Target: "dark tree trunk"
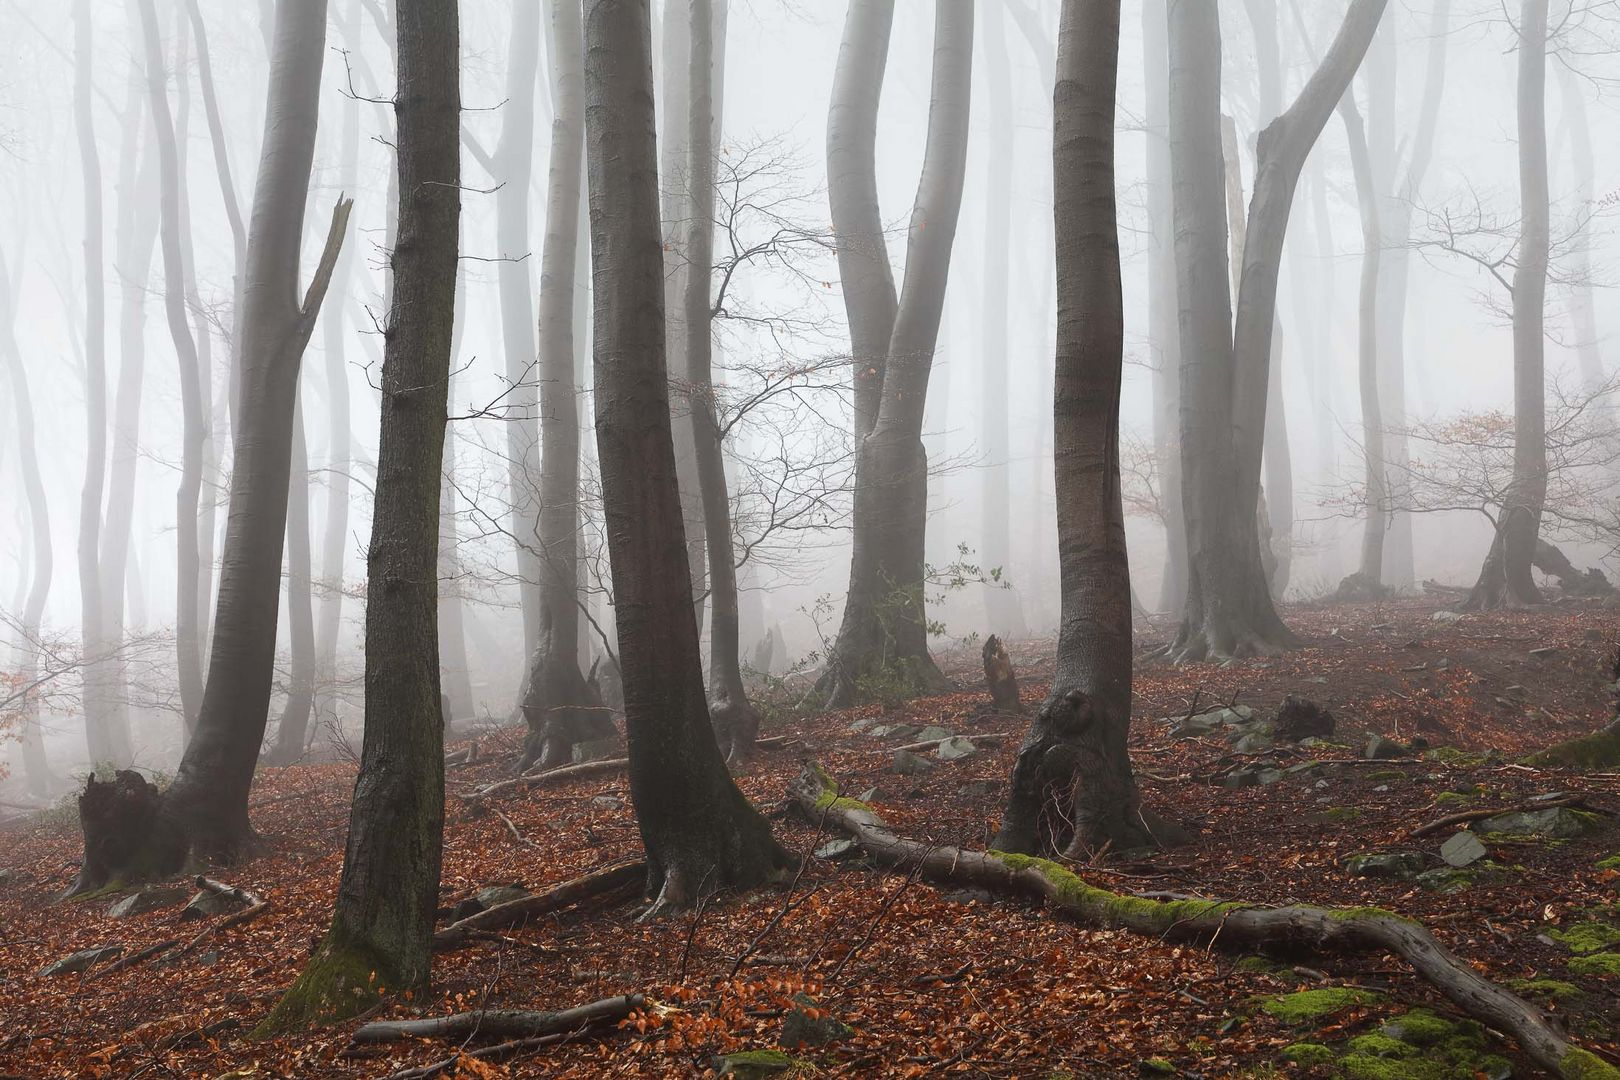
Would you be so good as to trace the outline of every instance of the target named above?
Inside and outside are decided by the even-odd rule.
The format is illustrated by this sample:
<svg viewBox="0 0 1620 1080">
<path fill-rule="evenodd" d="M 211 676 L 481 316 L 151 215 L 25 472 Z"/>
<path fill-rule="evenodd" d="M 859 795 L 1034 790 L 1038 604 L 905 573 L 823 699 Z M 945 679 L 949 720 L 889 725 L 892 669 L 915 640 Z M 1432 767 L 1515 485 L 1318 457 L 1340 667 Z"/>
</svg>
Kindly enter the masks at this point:
<svg viewBox="0 0 1620 1080">
<path fill-rule="evenodd" d="M 927 457 L 921 437 L 930 372 L 937 341 L 964 178 L 967 145 L 974 8 L 941 0 L 936 5 L 935 42 L 927 143 L 908 239 L 907 269 L 886 352 L 876 422 L 860 442 L 857 463 L 850 583 L 841 625 L 819 689 L 830 708 L 846 705 L 860 697 L 863 683 L 874 677 L 926 694 L 950 688 L 928 652 L 924 560 L 928 492 Z"/>
<path fill-rule="evenodd" d="M 1307 155 L 1363 57 L 1388 0 L 1354 0 L 1330 50 L 1293 104 L 1259 135 L 1254 194 L 1248 214 L 1235 328 L 1224 267 L 1226 240 L 1221 204 L 1220 31 L 1216 6 L 1194 0 L 1170 0 L 1171 112 L 1182 366 L 1182 454 L 1190 565 L 1189 598 L 1181 629 L 1166 653 L 1177 662 L 1222 659 L 1279 652 L 1297 641 L 1276 613 L 1262 560 L 1257 518 L 1280 260 L 1294 190 Z"/>
<path fill-rule="evenodd" d="M 575 366 L 575 298 L 580 238 L 584 136 L 584 59 L 580 0 L 549 0 L 554 114 L 548 182 L 547 227 L 542 254 L 540 296 L 540 426 L 542 453 L 540 530 L 542 586 L 540 599 L 541 635 L 531 668 L 523 710 L 529 726 L 520 771 L 538 762 L 549 768 L 568 762 L 575 743 L 613 735 L 611 717 L 583 677 L 579 650 L 580 428 Z"/>
<path fill-rule="evenodd" d="M 227 860 L 237 855 L 251 835 L 247 811 L 248 794 L 266 725 L 272 685 L 296 390 L 300 362 L 343 240 L 350 202 L 338 203 L 323 253 L 301 305 L 296 294 L 302 223 L 313 149 L 326 20 L 325 3 L 317 0 L 307 5 L 279 5 L 267 103 L 266 128 L 250 231 L 240 363 L 242 391 L 233 432 L 234 454 L 230 503 L 208 679 L 196 728 L 171 787 L 164 794 L 164 815 L 181 830 L 192 853 Z M 131 850 L 129 870 L 146 877 L 178 868 L 144 860 L 145 853 Z"/>
<path fill-rule="evenodd" d="M 1137 846 L 1155 841 L 1141 807 L 1126 747 L 1132 705 L 1131 603 L 1118 456 L 1119 408 L 1123 367 L 1124 325 L 1114 181 L 1114 134 L 1120 14 L 1119 0 L 1066 0 L 1062 11 L 1054 102 L 1054 187 L 1058 299 L 1058 327 L 1054 403 L 1055 457 L 1062 605 L 1057 667 L 1052 693 L 1033 722 L 1016 759 L 1007 811 L 994 846 L 1000 850 L 1025 853 Z"/>
<path fill-rule="evenodd" d="M 1521 224 L 1512 291 L 1515 415 L 1514 468 L 1494 539 L 1473 590 L 1460 606 L 1463 611 L 1534 606 L 1543 600 L 1531 571 L 1547 487 L 1544 350 L 1544 311 L 1549 251 L 1550 211 L 1545 114 L 1546 55 L 1548 43 L 1548 0 L 1522 0 L 1519 19 L 1517 108 L 1521 209 Z"/>
<path fill-rule="evenodd" d="M 594 292 L 594 352 L 597 442 L 624 683 L 630 786 L 649 865 L 649 889 L 657 895 L 656 909 L 690 903 L 709 890 L 757 886 L 785 864 L 786 855 L 771 837 L 769 826 L 732 782 L 710 729 L 675 470 L 665 352 L 663 257 L 659 221 L 648 0 L 587 0 L 585 26 L 586 142 L 590 189 Z"/>
<path fill-rule="evenodd" d="M 459 30 L 457 0 L 401 0 L 397 12 L 396 158 L 399 175 L 399 237 L 391 259 L 394 289 L 386 328 L 375 510 L 367 566 L 365 734 L 342 873 L 331 928 L 307 968 L 260 1029 L 265 1033 L 366 1010 L 384 989 L 420 993 L 428 986 L 441 866 L 444 801 L 443 743 L 437 627 L 439 510 L 459 247 L 460 177 Z"/>
</svg>

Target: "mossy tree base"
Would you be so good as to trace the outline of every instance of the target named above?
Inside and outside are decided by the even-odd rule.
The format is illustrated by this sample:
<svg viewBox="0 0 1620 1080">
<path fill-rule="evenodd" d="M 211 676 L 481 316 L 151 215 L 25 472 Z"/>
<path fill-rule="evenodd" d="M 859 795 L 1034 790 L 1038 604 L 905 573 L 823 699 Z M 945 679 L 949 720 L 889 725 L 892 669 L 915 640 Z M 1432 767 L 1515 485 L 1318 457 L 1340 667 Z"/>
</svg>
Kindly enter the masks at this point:
<svg viewBox="0 0 1620 1080">
<path fill-rule="evenodd" d="M 1574 1080 L 1620 1080 L 1620 1070 L 1571 1043 L 1540 1009 L 1485 978 L 1439 943 L 1419 923 L 1377 908 L 1331 909 L 1299 905 L 1273 908 L 1204 900 L 1158 901 L 1122 895 L 1090 885 L 1066 866 L 1046 859 L 993 851 L 977 852 L 922 843 L 895 836 L 871 808 L 840 797 L 824 771 L 812 762 L 792 785 L 790 794 L 805 814 L 846 831 L 879 861 L 915 869 L 931 879 L 986 888 L 1006 895 L 1035 897 L 1087 925 L 1130 930 L 1165 940 L 1202 942 L 1240 951 L 1280 947 L 1318 953 L 1383 951 L 1397 954 L 1469 1015 L 1515 1038 L 1528 1056 L 1555 1075 Z"/>
<path fill-rule="evenodd" d="M 253 1038 L 268 1038 L 318 1025 L 333 1023 L 351 1018 L 373 1007 L 389 989 L 399 989 L 389 983 L 386 965 L 362 948 L 337 942 L 329 934 L 303 971 L 264 1020 L 253 1031 Z"/>
</svg>

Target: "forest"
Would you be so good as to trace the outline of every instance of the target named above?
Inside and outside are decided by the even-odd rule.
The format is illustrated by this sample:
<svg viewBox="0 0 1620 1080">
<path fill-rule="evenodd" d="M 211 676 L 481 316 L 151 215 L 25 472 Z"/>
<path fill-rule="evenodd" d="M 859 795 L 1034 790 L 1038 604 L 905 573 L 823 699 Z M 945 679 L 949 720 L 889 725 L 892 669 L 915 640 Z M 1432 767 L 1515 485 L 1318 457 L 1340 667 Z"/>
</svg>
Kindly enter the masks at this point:
<svg viewBox="0 0 1620 1080">
<path fill-rule="evenodd" d="M 623 1077 L 1304 1078 L 1308 1080 L 1620 1080 L 1620 25 L 1618 0 L 0 0 L 0 908 L 0 1080 Z"/>
</svg>

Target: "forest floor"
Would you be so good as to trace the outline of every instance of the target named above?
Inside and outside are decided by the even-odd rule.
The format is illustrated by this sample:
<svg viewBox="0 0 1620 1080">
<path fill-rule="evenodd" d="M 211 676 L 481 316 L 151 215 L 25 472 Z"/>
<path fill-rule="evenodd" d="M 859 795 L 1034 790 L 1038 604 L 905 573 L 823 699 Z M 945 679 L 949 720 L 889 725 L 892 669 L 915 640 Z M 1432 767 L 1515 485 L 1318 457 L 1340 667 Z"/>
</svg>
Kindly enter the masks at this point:
<svg viewBox="0 0 1620 1080">
<path fill-rule="evenodd" d="M 1461 1014 L 1394 957 L 1259 958 L 1077 926 L 1025 902 L 936 887 L 857 861 L 807 858 L 796 882 L 645 923 L 633 898 L 569 910 L 435 958 L 433 999 L 389 1004 L 383 1016 L 437 1015 L 478 1007 L 553 1009 L 638 992 L 664 1007 L 606 1036 L 547 1047 L 495 1064 L 467 1061 L 445 1076 L 704 1076 L 718 1053 L 776 1047 L 795 992 L 853 1030 L 839 1041 L 793 1052 L 825 1074 L 870 1076 L 1119 1077 L 1136 1075 L 1450 1077 L 1536 1074 L 1511 1045 L 1461 1026 L 1421 1051 L 1385 1025 L 1416 1008 L 1453 1022 Z M 1582 1045 L 1620 1058 L 1620 827 L 1612 819 L 1578 839 L 1485 836 L 1492 870 L 1461 875 L 1452 892 L 1397 878 L 1349 876 L 1343 860 L 1359 852 L 1417 852 L 1433 867 L 1449 829 L 1411 839 L 1411 830 L 1455 811 L 1511 805 L 1552 792 L 1584 793 L 1591 808 L 1620 814 L 1620 774 L 1543 771 L 1517 763 L 1522 754 L 1600 727 L 1613 712 L 1610 671 L 1620 612 L 1593 604 L 1435 622 L 1430 601 L 1290 609 L 1309 646 L 1283 658 L 1173 669 L 1142 658 L 1167 628 L 1140 639 L 1133 753 L 1147 803 L 1197 831 L 1190 847 L 1076 868 L 1088 881 L 1117 891 L 1175 893 L 1267 904 L 1376 905 L 1419 918 L 1460 957 L 1558 1014 Z M 54 903 L 73 878 L 81 846 L 71 810 L 51 812 L 0 837 L 0 1074 L 23 1077 L 381 1077 L 457 1054 L 457 1043 L 401 1042 L 350 1050 L 355 1021 L 261 1042 L 247 1036 L 298 972 L 325 927 L 341 864 L 353 765 L 337 763 L 262 770 L 251 803 L 264 854 L 218 873 L 270 902 L 262 917 L 218 932 L 179 963 L 47 977 L 39 969 L 73 951 L 117 943 L 129 954 L 168 938 L 188 938 L 207 923 L 177 924 L 174 908 L 114 921 L 107 899 Z M 883 708 L 772 722 L 763 734 L 791 737 L 738 778 L 798 857 L 836 838 L 786 812 L 786 789 L 806 758 L 820 761 L 848 793 L 863 792 L 899 835 L 981 849 L 999 816 L 1023 718 L 984 714 L 988 702 L 965 655 L 954 671 L 965 691 L 887 710 L 883 724 L 937 725 L 957 734 L 1011 733 L 1005 743 L 906 777 L 894 772 L 894 749 L 911 739 L 849 730 Z M 489 884 L 543 887 L 640 852 L 623 775 L 502 793 L 489 801 L 505 815 L 471 813 L 458 795 L 510 774 L 519 733 L 507 728 L 480 737 L 481 761 L 450 773 L 443 884 L 447 907 Z M 1195 710 L 1243 704 L 1268 717 L 1288 693 L 1311 697 L 1336 713 L 1340 746 L 1278 747 L 1238 756 L 1221 735 L 1172 739 L 1171 725 Z M 1052 642 L 1013 643 L 1026 704 L 1038 704 L 1052 675 Z M 1429 742 L 1429 755 L 1362 762 L 1368 735 Z M 1303 1041 L 1329 1048 L 1330 1065 L 1286 1062 L 1284 1048 Z M 1257 766 L 1285 774 L 1264 786 L 1228 786 L 1228 774 Z"/>
</svg>

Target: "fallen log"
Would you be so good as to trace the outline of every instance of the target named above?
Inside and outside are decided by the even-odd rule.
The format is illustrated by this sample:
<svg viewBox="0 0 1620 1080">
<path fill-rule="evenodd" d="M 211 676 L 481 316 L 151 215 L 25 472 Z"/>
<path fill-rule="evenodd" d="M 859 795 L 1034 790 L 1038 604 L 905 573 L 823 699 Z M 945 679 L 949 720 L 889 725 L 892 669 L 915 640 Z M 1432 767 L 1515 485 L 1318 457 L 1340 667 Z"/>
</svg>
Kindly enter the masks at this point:
<svg viewBox="0 0 1620 1080">
<path fill-rule="evenodd" d="M 1092 886 L 1066 866 L 1050 860 L 992 851 L 979 852 L 922 843 L 896 836 L 869 806 L 839 795 L 837 785 L 812 761 L 790 787 L 790 796 L 810 819 L 836 826 L 852 836 L 872 857 L 933 879 L 1041 900 L 1086 925 L 1129 930 L 1170 941 L 1193 941 L 1237 950 L 1282 945 L 1319 952 L 1380 950 L 1395 953 L 1469 1015 L 1514 1038 L 1530 1059 L 1566 1080 L 1620 1080 L 1620 1069 L 1570 1042 L 1541 1010 L 1478 974 L 1413 920 L 1375 908 L 1335 909 L 1298 905 L 1272 908 L 1206 900 L 1160 901 L 1123 895 Z"/>
<path fill-rule="evenodd" d="M 455 949 L 467 943 L 478 933 L 518 925 L 540 915 L 550 913 L 595 897 L 642 887 L 646 882 L 647 868 L 645 860 L 633 860 L 596 869 L 544 891 L 493 906 L 451 924 L 435 933 L 433 943 L 434 950 Z"/>
<path fill-rule="evenodd" d="M 1009 733 L 992 733 L 979 735 L 949 736 L 945 739 L 931 740 L 910 744 L 896 748 L 894 752 L 904 751 L 913 752 L 924 752 L 935 749 L 954 738 L 961 738 L 978 745 L 991 747 L 1000 745 L 1010 737 Z"/>
<path fill-rule="evenodd" d="M 430 1080 L 471 1060 L 497 1060 L 544 1047 L 588 1037 L 598 1029 L 581 1029 L 545 1036 L 513 1040 L 487 1047 L 469 1051 L 459 1051 L 456 1055 L 433 1062 L 427 1065 L 398 1071 L 387 1075 L 383 1080 Z"/>
<path fill-rule="evenodd" d="M 198 874 L 194 879 L 195 886 L 203 890 L 223 896 L 248 906 L 252 906 L 261 903 L 260 898 L 253 892 L 212 879 Z"/>
<path fill-rule="evenodd" d="M 536 1038 L 563 1034 L 577 1029 L 618 1022 L 645 1005 L 644 995 L 632 994 L 609 998 L 562 1011 L 480 1010 L 427 1019 L 371 1022 L 358 1028 L 351 1037 L 354 1043 L 368 1043 L 420 1038 L 463 1040 L 475 1037 L 502 1038 Z"/>
<path fill-rule="evenodd" d="M 1475 809 L 1451 814 L 1414 829 L 1407 834 L 1409 839 L 1431 834 L 1452 826 L 1490 818 L 1504 814 L 1539 810 L 1560 807 L 1585 807 L 1587 798 L 1583 795 L 1571 795 L 1560 798 L 1531 802 L 1523 802 L 1503 807 Z"/>
<path fill-rule="evenodd" d="M 579 778 L 611 774 L 624 771 L 628 768 L 628 758 L 612 758 L 564 766 L 521 776 L 495 783 L 459 796 L 465 803 L 474 804 L 499 793 L 521 787 L 543 786 Z"/>
</svg>

